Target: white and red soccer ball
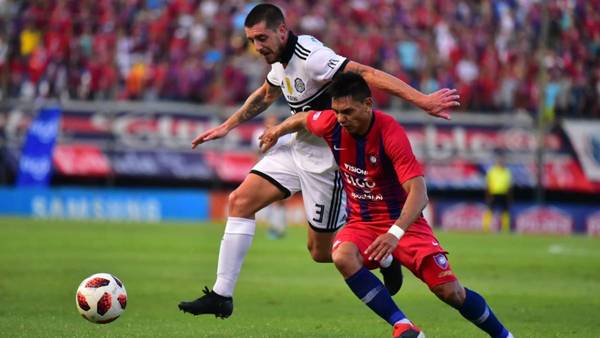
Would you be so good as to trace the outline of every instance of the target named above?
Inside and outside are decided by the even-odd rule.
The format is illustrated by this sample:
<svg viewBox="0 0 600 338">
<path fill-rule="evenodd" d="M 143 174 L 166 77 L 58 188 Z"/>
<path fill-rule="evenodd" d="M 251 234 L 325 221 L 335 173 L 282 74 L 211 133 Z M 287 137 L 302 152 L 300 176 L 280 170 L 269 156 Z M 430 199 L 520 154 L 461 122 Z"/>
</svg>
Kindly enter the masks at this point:
<svg viewBox="0 0 600 338">
<path fill-rule="evenodd" d="M 122 282 L 116 277 L 107 273 L 97 273 L 83 280 L 77 289 L 76 298 L 76 303 L 79 313 L 86 319 L 92 322 L 102 324 L 109 323 L 117 319 L 126 308 L 127 300 L 127 296 L 125 288 Z"/>
</svg>

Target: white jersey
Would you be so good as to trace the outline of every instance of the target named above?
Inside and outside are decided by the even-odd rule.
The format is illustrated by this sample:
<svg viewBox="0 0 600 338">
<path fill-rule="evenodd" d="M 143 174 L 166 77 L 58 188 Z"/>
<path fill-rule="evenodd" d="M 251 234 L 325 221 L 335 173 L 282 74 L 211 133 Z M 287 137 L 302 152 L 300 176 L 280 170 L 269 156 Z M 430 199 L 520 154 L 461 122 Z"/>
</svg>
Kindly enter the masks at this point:
<svg viewBox="0 0 600 338">
<path fill-rule="evenodd" d="M 331 109 L 331 97 L 327 94 L 327 90 L 335 74 L 344 68 L 348 60 L 344 57 L 339 55 L 312 36 L 306 35 L 296 36 L 290 31 L 287 44 L 282 55 L 282 62 L 274 63 L 267 77 L 267 82 L 271 85 L 280 87 L 289 106 L 292 114 L 303 111 Z M 334 159 L 325 141 L 311 134 L 307 131 L 302 131 L 295 134 L 292 141 L 292 153 L 295 164 L 302 169 L 310 172 L 319 173 L 336 167 Z"/>
</svg>

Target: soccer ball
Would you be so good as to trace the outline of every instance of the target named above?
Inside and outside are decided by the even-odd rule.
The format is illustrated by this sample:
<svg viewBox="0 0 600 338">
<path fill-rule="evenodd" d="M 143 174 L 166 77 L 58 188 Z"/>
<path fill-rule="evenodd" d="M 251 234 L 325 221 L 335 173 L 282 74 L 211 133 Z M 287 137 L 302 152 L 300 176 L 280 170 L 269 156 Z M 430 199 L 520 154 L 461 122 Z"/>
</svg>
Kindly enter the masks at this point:
<svg viewBox="0 0 600 338">
<path fill-rule="evenodd" d="M 83 280 L 77 289 L 76 298 L 76 303 L 79 313 L 86 319 L 92 322 L 101 324 L 110 323 L 119 317 L 126 307 L 127 300 L 127 296 L 125 288 L 122 282 L 116 277 L 107 273 L 97 273 Z"/>
</svg>

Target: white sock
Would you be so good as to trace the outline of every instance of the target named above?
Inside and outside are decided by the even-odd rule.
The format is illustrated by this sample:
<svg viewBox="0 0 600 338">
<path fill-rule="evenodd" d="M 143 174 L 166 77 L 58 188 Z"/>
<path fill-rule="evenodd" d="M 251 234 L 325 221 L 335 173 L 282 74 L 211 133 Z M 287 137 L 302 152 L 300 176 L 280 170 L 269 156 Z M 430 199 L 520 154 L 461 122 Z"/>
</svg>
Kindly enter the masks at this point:
<svg viewBox="0 0 600 338">
<path fill-rule="evenodd" d="M 213 287 L 213 291 L 222 296 L 231 297 L 234 289 L 245 257 L 250 247 L 255 232 L 256 222 L 254 219 L 250 219 L 234 217 L 228 217 L 223 238 L 220 247 L 216 281 Z"/>
<path fill-rule="evenodd" d="M 379 262 L 380 266 L 380 267 L 385 268 L 389 267 L 391 264 L 393 260 L 393 256 L 390 254 L 384 259 Z"/>
</svg>

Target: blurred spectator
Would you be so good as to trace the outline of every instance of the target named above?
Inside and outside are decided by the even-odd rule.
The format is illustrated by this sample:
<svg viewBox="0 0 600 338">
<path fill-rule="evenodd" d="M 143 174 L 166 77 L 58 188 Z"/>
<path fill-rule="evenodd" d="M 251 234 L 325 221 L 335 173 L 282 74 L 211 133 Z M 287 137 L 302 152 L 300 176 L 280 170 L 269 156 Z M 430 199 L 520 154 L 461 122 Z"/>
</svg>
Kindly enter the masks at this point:
<svg viewBox="0 0 600 338">
<path fill-rule="evenodd" d="M 263 78 L 268 69 L 246 47 L 242 20 L 253 3 L 237 0 L 210 0 L 38 0 L 4 2 L 2 23 L 8 35 L 0 38 L 0 62 L 9 66 L 9 89 L 3 95 L 32 98 L 38 95 L 67 97 L 75 99 L 177 100 L 238 105 Z M 441 87 L 455 87 L 461 92 L 464 110 L 492 111 L 525 109 L 533 112 L 539 95 L 537 79 L 542 12 L 542 2 L 527 0 L 422 0 L 385 1 L 381 0 L 326 1 L 288 0 L 277 2 L 287 13 L 288 25 L 298 33 L 314 35 L 351 59 L 382 68 L 425 92 L 432 92 Z M 558 116 L 600 117 L 600 0 L 548 0 L 549 16 L 549 49 L 543 66 L 551 74 L 550 81 Z M 381 93 L 374 93 L 379 106 L 397 105 L 396 101 Z"/>
</svg>

